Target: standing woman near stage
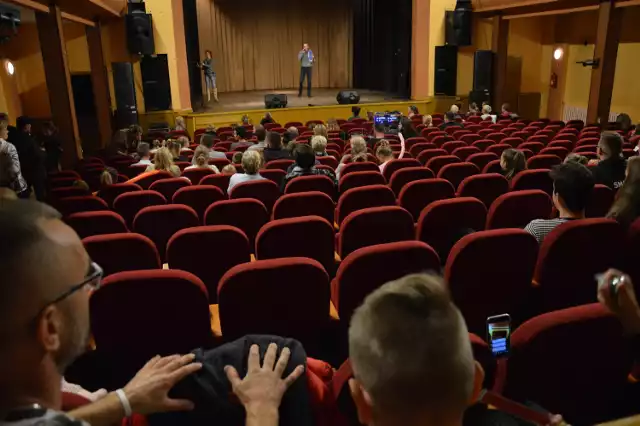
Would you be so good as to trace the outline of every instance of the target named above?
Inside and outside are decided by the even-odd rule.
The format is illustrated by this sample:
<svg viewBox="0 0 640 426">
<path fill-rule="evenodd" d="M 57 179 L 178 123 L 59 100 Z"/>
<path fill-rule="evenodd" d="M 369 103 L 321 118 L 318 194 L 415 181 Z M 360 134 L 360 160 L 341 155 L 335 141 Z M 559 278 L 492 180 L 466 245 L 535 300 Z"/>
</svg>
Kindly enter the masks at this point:
<svg viewBox="0 0 640 426">
<path fill-rule="evenodd" d="M 307 91 L 308 97 L 311 97 L 312 75 L 312 68 L 315 61 L 315 57 L 308 44 L 304 42 L 302 50 L 298 53 L 298 59 L 301 65 L 300 81 L 299 88 L 299 92 L 298 97 L 302 97 L 303 84 L 306 76 L 307 82 Z"/>
<path fill-rule="evenodd" d="M 211 95 L 213 92 L 214 100 L 218 103 L 218 96 L 216 82 L 216 74 L 213 70 L 213 65 L 212 52 L 209 50 L 205 50 L 205 60 L 197 65 L 203 70 L 205 78 L 205 82 L 208 102 L 212 101 L 211 100 Z"/>
</svg>

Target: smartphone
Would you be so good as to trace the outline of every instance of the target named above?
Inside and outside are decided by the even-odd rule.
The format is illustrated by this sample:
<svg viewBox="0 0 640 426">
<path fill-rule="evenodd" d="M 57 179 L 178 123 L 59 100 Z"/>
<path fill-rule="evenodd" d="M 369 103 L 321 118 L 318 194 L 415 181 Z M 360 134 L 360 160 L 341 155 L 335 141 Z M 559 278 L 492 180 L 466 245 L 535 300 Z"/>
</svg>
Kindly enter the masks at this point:
<svg viewBox="0 0 640 426">
<path fill-rule="evenodd" d="M 494 356 L 499 357 L 508 356 L 510 351 L 511 319 L 509 313 L 488 317 L 486 322 L 487 330 L 487 340 Z"/>
</svg>

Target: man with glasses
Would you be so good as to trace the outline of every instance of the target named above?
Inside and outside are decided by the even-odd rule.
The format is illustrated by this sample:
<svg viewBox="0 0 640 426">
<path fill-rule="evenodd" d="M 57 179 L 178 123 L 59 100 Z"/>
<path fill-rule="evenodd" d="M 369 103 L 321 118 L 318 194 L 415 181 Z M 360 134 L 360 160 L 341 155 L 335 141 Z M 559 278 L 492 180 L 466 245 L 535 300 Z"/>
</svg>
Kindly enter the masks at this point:
<svg viewBox="0 0 640 426">
<path fill-rule="evenodd" d="M 60 214 L 50 207 L 33 201 L 9 200 L 0 204 L 0 425 L 24 426 L 37 425 L 111 425 L 133 413 L 146 414 L 168 411 L 181 411 L 193 409 L 193 402 L 168 398 L 168 392 L 177 382 L 200 369 L 202 364 L 193 363 L 194 355 L 161 357 L 157 356 L 150 360 L 124 388 L 108 394 L 96 402 L 66 414 L 61 414 L 61 384 L 64 371 L 87 347 L 89 339 L 89 298 L 91 290 L 100 287 L 102 271 L 98 265 L 90 261 L 81 241 L 74 231 L 60 220 Z M 276 364 L 274 348 L 272 357 L 266 356 L 262 368 L 252 368 L 242 381 L 233 368 L 226 368 L 234 391 L 252 416 L 247 416 L 248 424 L 259 426 L 277 426 L 277 409 L 283 394 L 291 383 L 303 373 L 300 367 L 284 380 L 281 376 L 290 354 L 286 349 Z"/>
</svg>

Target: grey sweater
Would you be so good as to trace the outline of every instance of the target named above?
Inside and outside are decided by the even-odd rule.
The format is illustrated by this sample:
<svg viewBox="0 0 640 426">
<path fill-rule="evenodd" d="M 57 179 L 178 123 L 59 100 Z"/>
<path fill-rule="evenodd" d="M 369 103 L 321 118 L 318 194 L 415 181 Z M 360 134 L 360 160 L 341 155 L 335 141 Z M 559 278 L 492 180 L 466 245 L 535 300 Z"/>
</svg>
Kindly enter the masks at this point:
<svg viewBox="0 0 640 426">
<path fill-rule="evenodd" d="M 301 66 L 304 67 L 312 67 L 313 65 L 314 53 L 310 50 L 305 53 L 304 50 L 301 50 L 298 55 L 299 62 L 300 60 L 301 62 Z"/>
</svg>

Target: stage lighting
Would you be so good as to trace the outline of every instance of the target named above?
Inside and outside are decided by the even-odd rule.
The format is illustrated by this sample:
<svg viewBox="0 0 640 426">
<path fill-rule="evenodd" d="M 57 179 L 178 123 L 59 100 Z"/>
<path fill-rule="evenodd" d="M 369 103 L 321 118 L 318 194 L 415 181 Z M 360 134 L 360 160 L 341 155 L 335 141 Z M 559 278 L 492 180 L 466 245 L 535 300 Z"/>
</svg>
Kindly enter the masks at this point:
<svg viewBox="0 0 640 426">
<path fill-rule="evenodd" d="M 555 49 L 553 53 L 553 56 L 555 60 L 559 60 L 562 58 L 563 54 L 564 53 L 562 48 L 559 47 Z"/>
<path fill-rule="evenodd" d="M 5 67 L 7 71 L 8 74 L 12 76 L 15 72 L 15 68 L 13 63 L 11 61 L 7 60 L 5 63 Z"/>
</svg>

